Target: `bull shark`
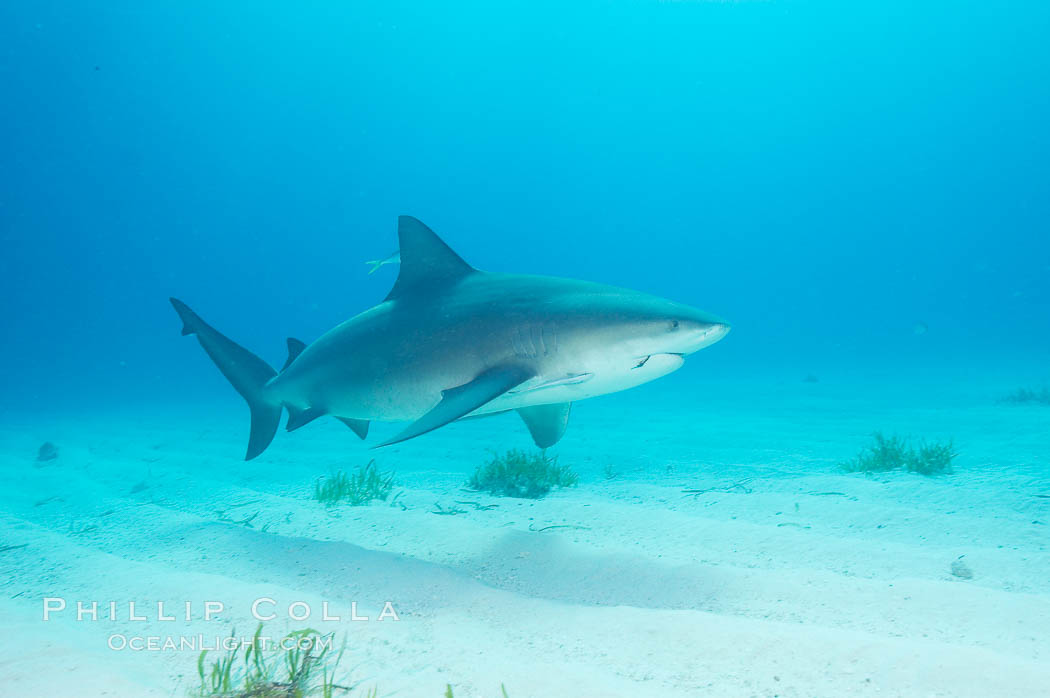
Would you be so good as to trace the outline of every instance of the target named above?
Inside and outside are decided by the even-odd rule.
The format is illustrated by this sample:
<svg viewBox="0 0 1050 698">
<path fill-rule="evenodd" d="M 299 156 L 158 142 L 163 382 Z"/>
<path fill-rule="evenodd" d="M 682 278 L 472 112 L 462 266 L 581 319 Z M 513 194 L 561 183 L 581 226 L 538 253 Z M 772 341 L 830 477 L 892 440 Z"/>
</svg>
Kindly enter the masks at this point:
<svg viewBox="0 0 1050 698">
<path fill-rule="evenodd" d="M 407 215 L 397 219 L 401 265 L 396 282 L 384 301 L 335 327 L 308 345 L 289 337 L 287 360 L 280 371 L 218 332 L 180 300 L 169 299 L 183 322 L 182 335 L 195 335 L 207 354 L 248 404 L 252 419 L 246 461 L 259 456 L 273 440 L 284 410 L 290 413 L 285 428 L 291 432 L 325 415 L 339 419 L 364 440 L 371 421 L 408 421 L 406 428 L 373 448 L 404 442 L 460 419 L 517 410 L 538 447 L 551 447 L 565 434 L 572 402 L 636 387 L 681 368 L 685 357 L 722 339 L 730 329 L 726 321 L 695 308 L 648 294 L 580 280 L 479 271 L 468 264 L 423 223 Z"/>
</svg>

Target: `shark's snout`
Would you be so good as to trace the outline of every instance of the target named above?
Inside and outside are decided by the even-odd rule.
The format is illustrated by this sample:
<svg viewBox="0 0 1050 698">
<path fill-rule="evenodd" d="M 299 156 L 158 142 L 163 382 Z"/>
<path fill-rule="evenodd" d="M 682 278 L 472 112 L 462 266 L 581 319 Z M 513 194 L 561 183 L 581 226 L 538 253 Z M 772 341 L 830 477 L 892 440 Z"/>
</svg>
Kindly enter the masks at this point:
<svg viewBox="0 0 1050 698">
<path fill-rule="evenodd" d="M 678 323 L 676 334 L 681 335 L 676 341 L 680 349 L 678 353 L 687 355 L 709 346 L 721 340 L 730 330 L 730 324 L 719 319 L 702 318 L 704 319 L 681 319 L 674 321 Z"/>
<path fill-rule="evenodd" d="M 731 327 L 728 323 L 722 322 L 718 322 L 702 325 L 699 329 L 700 338 L 711 343 L 715 342 L 723 338 L 730 331 Z"/>
</svg>

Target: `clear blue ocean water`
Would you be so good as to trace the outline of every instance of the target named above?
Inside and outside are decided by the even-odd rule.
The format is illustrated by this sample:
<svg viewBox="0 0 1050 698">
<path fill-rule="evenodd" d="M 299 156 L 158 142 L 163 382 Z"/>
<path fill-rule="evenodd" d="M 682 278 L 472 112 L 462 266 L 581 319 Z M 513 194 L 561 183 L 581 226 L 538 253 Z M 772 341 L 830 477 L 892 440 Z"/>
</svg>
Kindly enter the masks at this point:
<svg viewBox="0 0 1050 698">
<path fill-rule="evenodd" d="M 844 371 L 902 375 L 949 370 L 964 381 L 1020 363 L 1034 381 L 1049 375 L 1050 238 L 1047 234 L 1050 91 L 1044 42 L 1050 16 L 1045 4 L 756 2 L 752 3 L 316 3 L 284 8 L 238 3 L 101 4 L 7 3 L 3 11 L 3 191 L 5 358 L 12 409 L 48 411 L 67 401 L 99 407 L 180 400 L 227 391 L 175 337 L 168 295 L 183 297 L 230 336 L 276 361 L 286 334 L 311 338 L 382 299 L 394 277 L 391 266 L 369 277 L 363 262 L 396 250 L 395 216 L 419 216 L 478 268 L 577 277 L 650 291 L 718 313 L 733 322 L 735 333 L 683 376 Z"/>
<path fill-rule="evenodd" d="M 180 504 L 153 504 L 215 524 L 211 496 L 251 499 L 254 486 L 280 508 L 328 468 L 367 461 L 370 452 L 337 424 L 279 437 L 250 471 L 241 461 L 248 427 L 244 404 L 181 329 L 167 298 L 180 297 L 228 336 L 280 367 L 288 335 L 310 340 L 383 299 L 397 276 L 396 264 L 369 275 L 366 263 L 397 250 L 396 216 L 416 215 L 479 269 L 579 278 L 645 291 L 710 311 L 733 323 L 731 335 L 658 382 L 579 405 L 558 453 L 582 475 L 574 496 L 619 507 L 589 522 L 586 507 L 511 523 L 607 527 L 613 540 L 575 540 L 585 553 L 638 544 L 646 555 L 584 572 L 575 592 L 553 570 L 575 554 L 534 551 L 535 570 L 495 569 L 482 556 L 516 561 L 517 549 L 485 553 L 465 529 L 439 528 L 461 517 L 425 516 L 435 498 L 446 505 L 486 452 L 530 445 L 517 419 L 456 424 L 376 457 L 397 472 L 419 517 L 389 530 L 461 543 L 446 559 L 417 540 L 389 549 L 511 593 L 566 604 L 700 610 L 757 617 L 708 587 L 699 602 L 676 572 L 652 572 L 664 551 L 671 564 L 812 569 L 893 583 L 945 574 L 952 559 L 982 554 L 943 543 L 950 534 L 988 552 L 1015 546 L 1017 559 L 992 557 L 988 593 L 1029 593 L 1037 605 L 1018 618 L 1047 614 L 1050 572 L 1045 535 L 1050 489 L 1050 406 L 1002 404 L 1013 390 L 1050 387 L 1050 5 L 1044 2 L 648 2 L 140 2 L 66 3 L 43 0 L 0 5 L 0 295 L 3 311 L 4 522 L 4 542 L 35 526 L 65 537 L 99 512 L 61 492 L 71 510 L 52 515 L 35 503 L 64 487 L 106 496 L 142 480 L 171 478 Z M 852 524 L 884 506 L 924 529 L 913 538 L 877 538 L 886 566 L 843 571 L 801 552 L 836 548 L 803 539 L 748 545 L 758 526 L 772 537 L 818 523 L 781 524 L 744 506 L 722 514 L 680 493 L 691 486 L 769 490 L 771 518 L 803 490 L 821 504 L 850 485 L 836 468 L 877 431 L 955 442 L 959 477 L 922 500 L 926 479 L 901 480 L 869 494 L 868 514 L 827 513 L 830 538 L 854 535 Z M 580 688 L 585 695 L 775 695 L 781 682 L 750 685 L 711 666 L 704 681 L 669 668 L 683 641 L 651 642 L 649 669 L 623 673 L 618 688 Z M 375 670 L 377 682 L 411 696 L 440 695 L 450 665 L 466 683 L 456 696 L 495 695 L 494 677 L 469 677 L 470 662 L 430 656 L 416 641 L 401 680 Z M 669 532 L 703 521 L 745 541 L 720 553 L 678 542 L 660 552 L 660 526 L 627 506 L 678 508 L 696 504 Z M 1012 653 L 1037 676 L 1047 653 L 979 627 L 957 631 L 933 617 L 902 635 Z M 54 542 L 33 574 L 17 560 L 9 570 L 12 605 L 58 592 L 44 581 L 80 554 Z M 510 696 L 552 695 L 526 652 L 517 663 L 494 658 L 489 667 L 516 682 Z M 891 695 L 969 695 L 967 685 L 919 683 L 888 673 L 873 679 Z M 798 676 L 783 695 L 845 695 L 836 666 Z M 137 561 L 130 539 L 151 536 L 129 517 L 126 533 L 83 544 L 93 553 Z M 285 535 L 382 549 L 361 531 L 310 524 Z M 25 476 L 42 441 L 55 441 L 72 476 Z M 651 571 L 640 583 L 678 590 L 666 607 L 616 586 L 631 569 Z M 138 686 L 158 691 L 192 659 L 164 659 Z M 177 527 L 158 539 L 150 563 L 180 565 Z M 888 562 L 942 544 L 929 568 Z M 564 669 L 583 683 L 608 669 L 597 661 Z M 229 576 L 263 585 L 272 571 L 262 563 Z M 817 625 L 868 632 L 844 623 L 852 600 Z M 991 616 L 1004 600 L 991 596 L 964 600 Z M 98 685 L 137 674 L 127 662 L 101 675 Z M 1047 695 L 1036 681 L 995 695 Z M 498 638 L 544 634 L 523 621 Z M 1021 543 L 996 537 L 1013 515 Z M 955 511 L 968 511 L 964 531 L 945 526 Z M 76 575 L 88 596 L 94 588 L 88 571 Z M 165 594 L 194 586 L 175 576 Z M 944 660 L 979 665 L 966 651 Z M 887 598 L 884 615 L 907 612 Z M 573 647 L 591 647 L 582 630 Z"/>
</svg>

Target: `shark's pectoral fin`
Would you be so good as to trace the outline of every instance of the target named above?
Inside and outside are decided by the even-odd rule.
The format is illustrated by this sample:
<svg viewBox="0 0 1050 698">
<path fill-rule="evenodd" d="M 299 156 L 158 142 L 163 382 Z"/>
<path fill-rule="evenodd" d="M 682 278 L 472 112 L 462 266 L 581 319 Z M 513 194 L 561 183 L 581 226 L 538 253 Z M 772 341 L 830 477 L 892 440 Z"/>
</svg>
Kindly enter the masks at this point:
<svg viewBox="0 0 1050 698">
<path fill-rule="evenodd" d="M 533 371 L 519 366 L 504 366 L 487 370 L 468 383 L 442 392 L 442 399 L 437 405 L 394 437 L 373 448 L 377 448 L 407 440 L 431 431 L 468 414 L 532 377 Z"/>
<path fill-rule="evenodd" d="M 362 440 L 366 438 L 369 430 L 369 420 L 364 420 L 340 417 L 336 418 L 351 429 Z"/>
<path fill-rule="evenodd" d="M 482 414 L 472 415 L 468 415 L 459 419 L 459 421 L 466 421 L 498 416 L 513 410 L 508 409 L 494 412 L 487 412 Z M 508 395 L 513 393 L 516 391 L 508 391 Z"/>
<path fill-rule="evenodd" d="M 281 370 L 284 371 L 302 352 L 306 348 L 306 344 L 300 340 L 290 337 L 286 340 L 287 342 L 288 356 Z"/>
<path fill-rule="evenodd" d="M 558 403 L 525 407 L 517 410 L 529 430 L 536 445 L 540 448 L 546 448 L 552 446 L 560 440 L 566 430 L 572 403 Z"/>
<path fill-rule="evenodd" d="M 314 407 L 303 409 L 299 409 L 288 405 L 284 405 L 290 414 L 286 424 L 286 430 L 290 432 L 296 430 L 322 416 L 328 412 L 325 409 Z"/>
</svg>

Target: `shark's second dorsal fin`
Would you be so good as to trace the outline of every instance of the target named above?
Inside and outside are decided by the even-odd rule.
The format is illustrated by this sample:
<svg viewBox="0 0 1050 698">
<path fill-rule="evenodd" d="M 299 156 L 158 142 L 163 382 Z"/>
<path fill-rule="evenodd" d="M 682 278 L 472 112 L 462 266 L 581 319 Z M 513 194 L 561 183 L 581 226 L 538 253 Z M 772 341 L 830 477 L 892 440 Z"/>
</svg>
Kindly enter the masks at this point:
<svg viewBox="0 0 1050 698">
<path fill-rule="evenodd" d="M 400 216 L 398 220 L 398 232 L 401 263 L 399 275 L 392 289 L 385 300 L 395 300 L 409 295 L 429 293 L 454 283 L 476 271 L 460 257 L 430 229 L 416 218 L 409 216 Z"/>
<path fill-rule="evenodd" d="M 281 370 L 283 371 L 289 367 L 306 347 L 305 343 L 295 338 L 289 337 L 287 340 L 288 356 Z"/>
</svg>

